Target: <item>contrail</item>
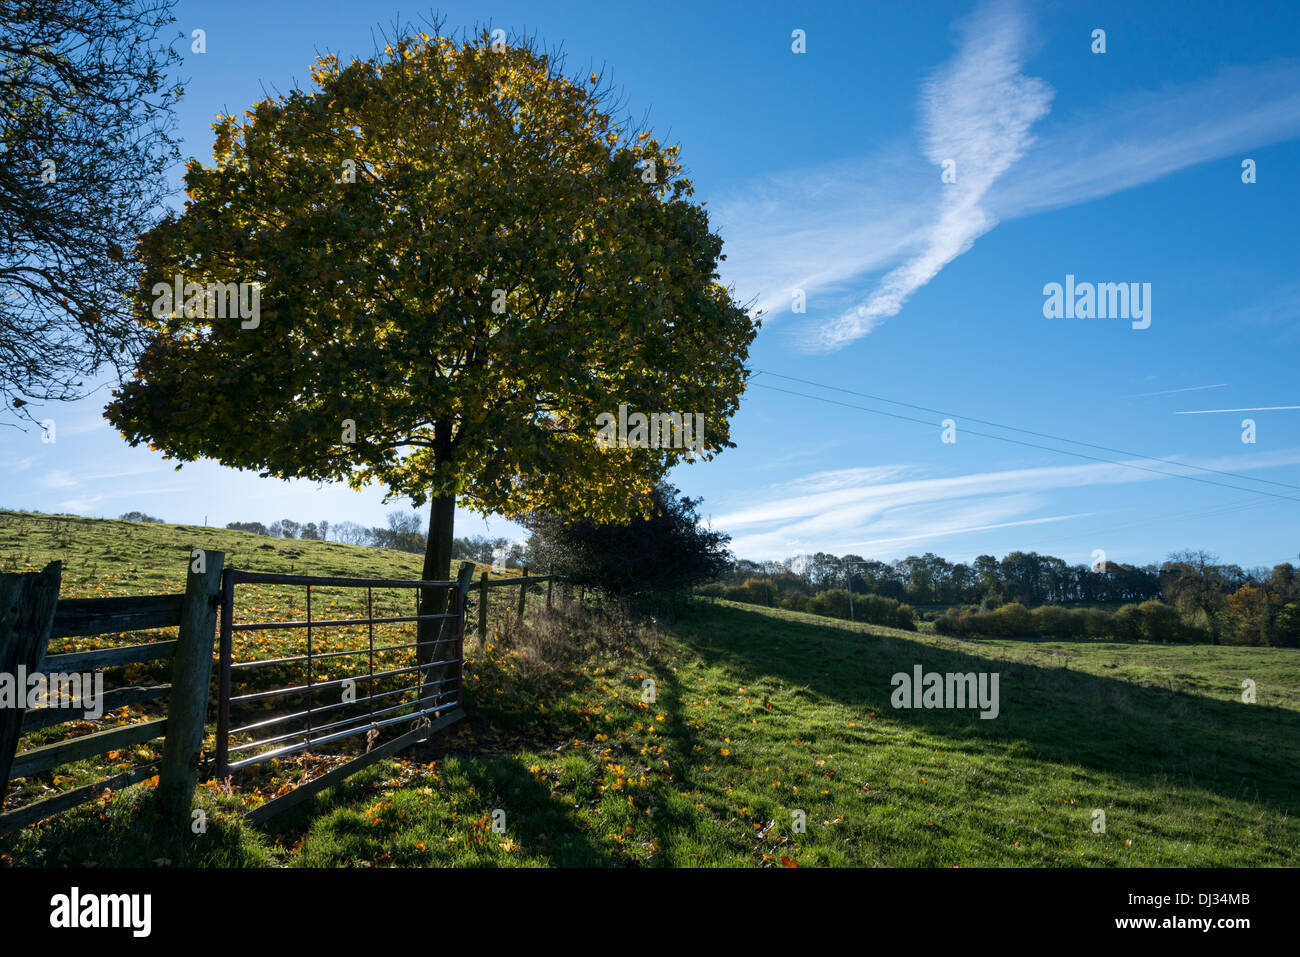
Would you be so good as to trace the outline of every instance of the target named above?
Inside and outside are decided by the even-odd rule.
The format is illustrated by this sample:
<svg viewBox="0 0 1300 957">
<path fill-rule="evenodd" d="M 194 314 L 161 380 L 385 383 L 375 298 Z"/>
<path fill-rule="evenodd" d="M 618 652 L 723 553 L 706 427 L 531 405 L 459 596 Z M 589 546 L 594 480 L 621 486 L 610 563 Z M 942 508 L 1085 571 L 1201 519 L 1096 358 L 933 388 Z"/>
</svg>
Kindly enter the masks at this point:
<svg viewBox="0 0 1300 957">
<path fill-rule="evenodd" d="M 1250 412 L 1300 409 L 1300 406 L 1294 405 L 1288 406 L 1264 407 L 1208 410 L 1181 411 L 1173 413 L 1178 415 L 1191 414 L 1205 414 L 1228 413 Z"/>
<path fill-rule="evenodd" d="M 1224 383 L 1222 384 L 1209 385 L 1194 387 L 1190 387 L 1152 392 L 1136 394 L 1125 396 L 1130 398 L 1137 397 L 1148 397 L 1166 395 L 1191 391 L 1198 391 L 1224 387 L 1228 384 Z"/>
</svg>

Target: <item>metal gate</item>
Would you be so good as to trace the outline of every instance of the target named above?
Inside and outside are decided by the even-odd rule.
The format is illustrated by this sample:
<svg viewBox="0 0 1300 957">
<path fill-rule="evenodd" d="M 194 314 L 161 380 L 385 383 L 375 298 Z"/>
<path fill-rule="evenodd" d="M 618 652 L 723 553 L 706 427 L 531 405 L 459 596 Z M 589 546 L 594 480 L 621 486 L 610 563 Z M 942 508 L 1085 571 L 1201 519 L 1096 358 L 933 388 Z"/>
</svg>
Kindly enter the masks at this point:
<svg viewBox="0 0 1300 957">
<path fill-rule="evenodd" d="M 473 566 L 462 566 L 461 581 L 435 581 L 351 578 L 274 574 L 227 569 L 223 572 L 215 775 L 222 782 L 242 768 L 366 734 L 366 753 L 270 802 L 254 814 L 261 819 L 393 752 L 463 717 L 463 648 L 466 602 Z M 236 590 L 240 585 L 305 586 L 305 617 L 299 620 L 235 622 Z M 236 636 L 261 636 L 292 630 L 304 633 L 305 653 L 266 656 L 258 652 L 274 651 L 272 639 L 248 642 L 236 652 Z M 364 616 L 335 618 L 328 610 L 337 606 L 338 598 L 328 603 L 325 617 L 318 617 L 321 590 L 341 592 L 355 605 L 364 591 Z M 413 624 L 414 641 L 376 645 L 375 626 Z M 375 592 L 382 592 L 385 604 L 407 589 L 414 591 L 414 614 L 401 614 L 401 606 L 375 614 Z M 232 710 L 275 707 L 274 702 L 285 704 L 285 712 L 232 725 Z M 375 748 L 381 730 L 405 722 L 412 724 L 408 732 Z M 433 640 L 419 640 L 419 622 L 443 621 Z M 447 610 L 428 614 L 422 609 L 431 590 Z"/>
</svg>

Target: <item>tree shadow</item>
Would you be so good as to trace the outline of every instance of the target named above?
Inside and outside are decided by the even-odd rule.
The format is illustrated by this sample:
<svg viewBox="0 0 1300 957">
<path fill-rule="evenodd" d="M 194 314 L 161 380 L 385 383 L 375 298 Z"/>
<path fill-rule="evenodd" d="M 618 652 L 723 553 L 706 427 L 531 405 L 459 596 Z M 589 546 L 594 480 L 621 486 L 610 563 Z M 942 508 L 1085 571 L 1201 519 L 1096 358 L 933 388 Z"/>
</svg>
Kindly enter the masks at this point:
<svg viewBox="0 0 1300 957">
<path fill-rule="evenodd" d="M 1300 813 L 1300 714 L 1284 708 L 1227 701 L 1055 667 L 1013 661 L 1002 649 L 959 651 L 831 620 L 816 624 L 715 604 L 707 616 L 683 621 L 678 631 L 705 662 L 723 665 L 746 683 L 768 675 L 844 704 L 894 718 L 949 738 L 1019 744 L 1040 761 L 1078 765 L 1145 784 L 1161 775 L 1237 800 L 1258 802 L 1291 814 Z M 999 672 L 1000 711 L 996 719 L 980 719 L 977 709 L 893 709 L 891 676 L 920 664 L 924 672 Z M 1233 686 L 1250 674 L 1227 676 Z"/>
<path fill-rule="evenodd" d="M 483 815 L 490 827 L 494 810 L 504 811 L 504 832 L 485 834 L 500 841 L 507 838 L 517 844 L 525 855 L 538 857 L 549 867 L 615 867 L 624 863 L 596 841 L 574 808 L 534 778 L 511 753 L 490 754 L 455 754 L 456 793 L 482 797 L 481 808 L 476 808 L 475 816 Z M 310 834 L 311 829 L 333 812 L 349 808 L 356 809 L 391 791 L 417 787 L 418 782 L 395 789 L 384 784 L 383 765 L 353 775 L 261 825 L 269 838 L 287 846 Z M 431 831 L 425 839 L 432 843 L 445 835 Z M 446 809 L 445 823 L 450 825 L 451 807 Z M 446 774 L 446 765 L 440 765 L 439 776 Z M 488 867 L 499 863 L 484 861 Z"/>
</svg>

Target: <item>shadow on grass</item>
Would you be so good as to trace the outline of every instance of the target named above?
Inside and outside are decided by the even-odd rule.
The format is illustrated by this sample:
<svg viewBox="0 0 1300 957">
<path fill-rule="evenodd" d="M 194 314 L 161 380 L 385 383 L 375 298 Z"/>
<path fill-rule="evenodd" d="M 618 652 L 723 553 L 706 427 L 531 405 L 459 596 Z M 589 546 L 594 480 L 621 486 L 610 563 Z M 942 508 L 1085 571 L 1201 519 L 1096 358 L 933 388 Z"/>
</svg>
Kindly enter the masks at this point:
<svg viewBox="0 0 1300 957">
<path fill-rule="evenodd" d="M 199 792 L 195 804 L 204 811 L 203 833 L 187 835 L 183 842 L 168 836 L 154 790 L 136 785 L 114 795 L 111 801 L 93 801 L 10 835 L 0 837 L 0 853 L 9 859 L 4 863 L 20 867 L 94 867 L 151 868 L 181 866 L 246 867 L 268 866 L 272 861 L 261 836 L 241 824 L 241 810 L 234 802 L 209 792 Z"/>
<path fill-rule="evenodd" d="M 269 838 L 290 847 L 305 835 L 308 839 L 303 857 L 294 863 L 312 867 L 321 863 L 390 861 L 394 866 L 446 865 L 463 866 L 498 866 L 512 862 L 511 853 L 536 865 L 571 867 L 611 867 L 622 863 L 595 841 L 590 829 L 569 803 L 533 778 L 525 766 L 509 754 L 475 756 L 455 755 L 437 763 L 437 783 L 427 784 L 421 777 L 397 788 L 384 783 L 389 774 L 383 765 L 367 769 L 274 818 L 263 825 Z M 390 828 L 367 825 L 361 809 L 382 798 L 398 800 L 409 815 Z M 493 811 L 504 811 L 504 832 L 492 832 Z M 417 841 L 436 851 L 433 857 L 413 851 Z M 517 850 L 499 854 L 501 843 L 507 839 Z M 587 797 L 579 787 L 579 798 Z"/>
<path fill-rule="evenodd" d="M 1010 660 L 1009 656 L 950 650 L 893 634 L 873 634 L 831 621 L 816 624 L 715 604 L 706 615 L 684 620 L 677 631 L 704 661 L 723 665 L 746 683 L 770 676 L 849 706 L 870 710 L 949 738 L 1021 743 L 1037 760 L 1078 765 L 1141 782 L 1162 774 L 1232 799 L 1260 802 L 1292 814 L 1300 813 L 1300 715 L 1288 709 L 1226 701 L 1059 668 L 1044 667 Z M 892 675 L 920 664 L 925 672 L 999 672 L 1000 714 L 996 719 L 980 719 L 976 710 L 892 708 Z"/>
</svg>

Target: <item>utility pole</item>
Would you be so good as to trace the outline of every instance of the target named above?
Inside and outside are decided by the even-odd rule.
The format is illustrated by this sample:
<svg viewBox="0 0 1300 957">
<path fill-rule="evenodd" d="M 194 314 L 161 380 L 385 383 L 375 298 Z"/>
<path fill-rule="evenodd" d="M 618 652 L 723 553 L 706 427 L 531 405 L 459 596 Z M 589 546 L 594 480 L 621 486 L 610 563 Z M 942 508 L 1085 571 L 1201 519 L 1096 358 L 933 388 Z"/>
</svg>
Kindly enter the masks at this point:
<svg viewBox="0 0 1300 957">
<path fill-rule="evenodd" d="M 849 594 L 850 614 L 850 618 L 851 622 L 855 622 L 855 616 L 852 587 L 850 568 L 855 565 L 863 565 L 868 563 L 864 561 L 862 562 L 845 562 L 846 580 L 846 586 Z"/>
</svg>

